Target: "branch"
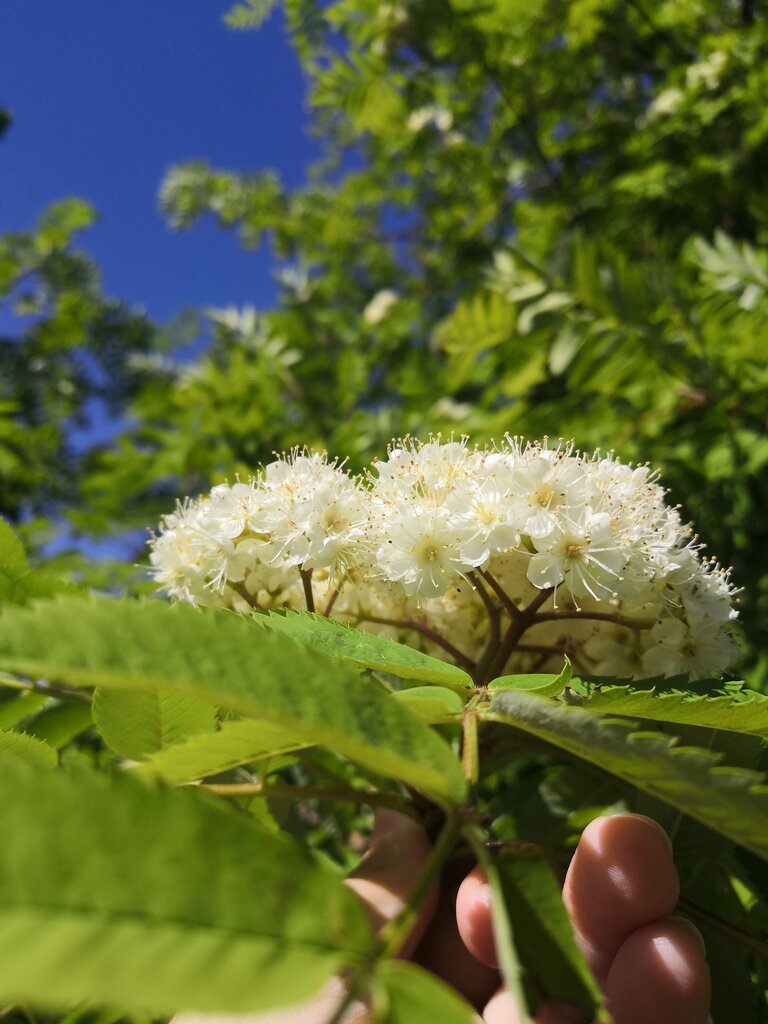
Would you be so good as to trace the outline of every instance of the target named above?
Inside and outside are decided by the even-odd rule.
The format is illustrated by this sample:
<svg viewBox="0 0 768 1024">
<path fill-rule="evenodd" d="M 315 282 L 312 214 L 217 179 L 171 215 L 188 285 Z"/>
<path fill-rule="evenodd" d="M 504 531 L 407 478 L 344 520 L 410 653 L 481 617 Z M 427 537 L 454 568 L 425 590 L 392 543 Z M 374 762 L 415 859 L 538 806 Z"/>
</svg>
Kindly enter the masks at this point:
<svg viewBox="0 0 768 1024">
<path fill-rule="evenodd" d="M 521 637 L 534 622 L 539 609 L 553 594 L 555 588 L 551 587 L 540 591 L 522 612 L 520 616 L 512 621 L 500 645 L 487 673 L 485 682 L 501 674 L 509 658 Z"/>
<path fill-rule="evenodd" d="M 584 612 L 576 610 L 559 609 L 540 613 L 534 619 L 535 623 L 547 621 L 574 619 L 584 619 L 610 622 L 619 625 L 634 629 L 648 629 L 655 625 L 656 619 L 635 619 L 616 613 Z"/>
<path fill-rule="evenodd" d="M 467 577 L 481 598 L 487 612 L 489 623 L 489 634 L 485 649 L 475 669 L 477 683 L 481 683 L 497 649 L 500 641 L 501 613 L 500 609 L 491 599 L 485 590 L 478 577 L 474 572 L 468 572 Z"/>
<path fill-rule="evenodd" d="M 229 585 L 238 595 L 242 597 L 251 608 L 258 609 L 259 607 L 258 601 L 250 593 L 245 585 L 244 581 L 236 582 L 229 581 Z"/>
<path fill-rule="evenodd" d="M 301 567 L 299 569 L 303 587 L 307 611 L 311 612 L 315 612 L 314 596 L 311 583 L 313 570 L 311 569 L 306 570 Z"/>
<path fill-rule="evenodd" d="M 461 833 L 463 819 L 460 812 L 456 811 L 448 818 L 416 883 L 408 895 L 404 906 L 397 916 L 385 925 L 368 954 L 354 971 L 349 979 L 347 994 L 326 1024 L 342 1024 L 349 1007 L 362 993 L 364 987 L 379 960 L 394 957 L 402 947 L 414 925 L 421 905 L 437 880 Z"/>
<path fill-rule="evenodd" d="M 485 570 L 479 570 L 480 575 L 488 584 L 499 599 L 512 618 L 517 618 L 521 616 L 522 612 L 489 571 Z"/>
</svg>

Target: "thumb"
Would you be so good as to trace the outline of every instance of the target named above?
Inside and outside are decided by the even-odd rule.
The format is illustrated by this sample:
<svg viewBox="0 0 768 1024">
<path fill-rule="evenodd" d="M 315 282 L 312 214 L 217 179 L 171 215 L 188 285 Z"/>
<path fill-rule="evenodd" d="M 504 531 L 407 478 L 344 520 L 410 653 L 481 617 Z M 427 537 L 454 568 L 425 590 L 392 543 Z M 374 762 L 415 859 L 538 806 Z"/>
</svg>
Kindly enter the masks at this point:
<svg viewBox="0 0 768 1024">
<path fill-rule="evenodd" d="M 373 927 L 376 932 L 396 917 L 404 907 L 422 871 L 431 851 L 431 844 L 421 824 L 404 814 L 388 809 L 380 809 L 376 815 L 370 848 L 358 866 L 345 883 L 357 894 L 369 914 Z M 413 952 L 433 913 L 438 899 L 437 884 L 421 905 L 415 924 L 399 955 L 405 958 Z"/>
</svg>

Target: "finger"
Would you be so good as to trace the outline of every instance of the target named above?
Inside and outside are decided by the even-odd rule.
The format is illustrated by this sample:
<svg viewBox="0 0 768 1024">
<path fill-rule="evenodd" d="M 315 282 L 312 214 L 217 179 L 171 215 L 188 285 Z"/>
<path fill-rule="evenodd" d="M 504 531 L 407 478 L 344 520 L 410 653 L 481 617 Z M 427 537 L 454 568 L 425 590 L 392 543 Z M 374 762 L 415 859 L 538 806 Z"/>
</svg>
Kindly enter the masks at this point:
<svg viewBox="0 0 768 1024">
<path fill-rule="evenodd" d="M 477 961 L 464 942 L 457 926 L 457 894 L 468 867 L 467 863 L 450 866 L 444 873 L 442 880 L 442 896 L 436 912 L 415 955 L 416 961 L 452 985 L 476 1008 L 481 1008 L 499 984 L 499 972 Z"/>
<path fill-rule="evenodd" d="M 498 967 L 492 923 L 492 903 L 491 890 L 480 867 L 476 867 L 464 879 L 458 891 L 456 902 L 456 918 L 459 934 L 470 953 L 482 963 L 491 967 Z"/>
<path fill-rule="evenodd" d="M 423 869 L 431 851 L 431 844 L 422 826 L 413 819 L 396 811 L 385 809 L 377 812 L 370 848 L 358 866 L 345 882 L 358 896 L 369 914 L 374 930 L 378 931 L 401 912 Z M 416 922 L 399 954 L 404 957 L 409 956 L 418 943 L 435 908 L 439 893 L 436 885 L 420 906 Z"/>
<path fill-rule="evenodd" d="M 519 1024 L 519 1018 L 512 997 L 506 988 L 500 988 L 486 1005 L 483 1014 L 484 1024 Z M 548 1002 L 541 1004 L 533 1019 L 534 1024 L 587 1024 L 586 1019 L 580 1011 L 560 1003 Z M 643 1024 L 650 1024 L 651 1019 L 656 1024 L 655 1018 L 650 1018 Z M 622 1024 L 618 1019 L 615 1024 Z"/>
<path fill-rule="evenodd" d="M 673 919 L 642 926 L 630 935 L 621 946 L 610 968 L 605 986 L 607 1004 L 617 1024 L 699 1024 L 706 1024 L 710 1000 L 710 979 L 705 957 L 705 948 L 701 936 L 689 922 Z"/>
<path fill-rule="evenodd" d="M 631 813 L 594 819 L 584 831 L 566 876 L 563 895 L 581 945 L 599 981 L 603 981 L 621 945 L 636 929 L 668 916 L 679 898 L 679 880 L 673 863 L 671 843 L 661 828 L 649 818 Z"/>
</svg>

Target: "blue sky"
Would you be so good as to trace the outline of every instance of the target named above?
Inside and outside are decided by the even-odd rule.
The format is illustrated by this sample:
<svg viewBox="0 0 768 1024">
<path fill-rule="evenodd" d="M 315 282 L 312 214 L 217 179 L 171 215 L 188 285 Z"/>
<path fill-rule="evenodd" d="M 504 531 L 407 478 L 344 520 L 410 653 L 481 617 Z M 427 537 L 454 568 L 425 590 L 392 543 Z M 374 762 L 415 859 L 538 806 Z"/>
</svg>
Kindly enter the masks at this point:
<svg viewBox="0 0 768 1024">
<path fill-rule="evenodd" d="M 183 308 L 271 302 L 274 292 L 267 252 L 243 253 L 233 236 L 206 222 L 181 235 L 172 233 L 157 211 L 157 191 L 165 171 L 175 163 L 194 158 L 234 171 L 273 167 L 287 185 L 297 185 L 318 150 L 305 131 L 304 84 L 298 62 L 288 44 L 278 11 L 259 32 L 235 32 L 224 27 L 221 17 L 232 4 L 220 0 L 0 0 L 0 105 L 11 109 L 14 123 L 0 145 L 0 232 L 26 228 L 51 200 L 78 194 L 98 207 L 101 222 L 82 236 L 82 244 L 101 266 L 107 293 L 146 309 L 159 322 Z"/>
</svg>

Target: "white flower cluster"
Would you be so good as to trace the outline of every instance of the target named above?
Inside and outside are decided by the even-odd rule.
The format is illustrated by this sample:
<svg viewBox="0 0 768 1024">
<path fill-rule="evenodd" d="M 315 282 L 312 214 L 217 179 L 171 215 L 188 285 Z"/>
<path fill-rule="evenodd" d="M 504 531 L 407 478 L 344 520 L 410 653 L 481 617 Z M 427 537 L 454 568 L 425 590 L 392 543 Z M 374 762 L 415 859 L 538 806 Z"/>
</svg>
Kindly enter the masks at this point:
<svg viewBox="0 0 768 1024">
<path fill-rule="evenodd" d="M 567 653 L 579 671 L 602 676 L 639 678 L 688 673 L 695 679 L 725 669 L 735 661 L 733 591 L 728 572 L 703 559 L 693 537 L 646 466 L 629 467 L 613 457 L 585 456 L 562 444 L 555 447 L 508 438 L 502 446 L 472 448 L 464 441 L 396 442 L 364 477 L 355 478 L 326 456 L 298 449 L 270 464 L 251 482 L 216 486 L 208 496 L 184 504 L 164 519 L 150 554 L 155 581 L 172 596 L 198 604 L 216 604 L 240 610 L 308 607 L 458 661 L 480 680 L 509 670 L 544 671 L 558 667 Z"/>
</svg>

